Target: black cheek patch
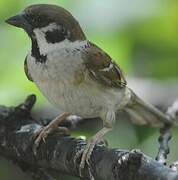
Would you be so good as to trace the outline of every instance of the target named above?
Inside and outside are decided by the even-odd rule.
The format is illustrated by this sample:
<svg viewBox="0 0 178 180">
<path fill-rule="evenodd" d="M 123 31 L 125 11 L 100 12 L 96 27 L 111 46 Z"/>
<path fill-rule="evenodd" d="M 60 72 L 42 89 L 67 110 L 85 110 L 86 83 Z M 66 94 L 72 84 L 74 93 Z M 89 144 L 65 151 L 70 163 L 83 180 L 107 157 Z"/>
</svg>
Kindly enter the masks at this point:
<svg viewBox="0 0 178 180">
<path fill-rule="evenodd" d="M 66 39 L 66 34 L 60 31 L 62 30 L 59 29 L 55 29 L 52 31 L 47 31 L 45 34 L 47 35 L 45 36 L 48 43 L 55 43 L 60 42 Z"/>
</svg>

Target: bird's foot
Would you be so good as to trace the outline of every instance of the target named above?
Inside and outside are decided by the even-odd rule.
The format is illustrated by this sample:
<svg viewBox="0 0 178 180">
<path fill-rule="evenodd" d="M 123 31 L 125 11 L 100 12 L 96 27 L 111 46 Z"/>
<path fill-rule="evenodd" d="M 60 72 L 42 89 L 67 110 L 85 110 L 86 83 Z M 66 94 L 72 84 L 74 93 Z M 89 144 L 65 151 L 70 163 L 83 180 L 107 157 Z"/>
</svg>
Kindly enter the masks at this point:
<svg viewBox="0 0 178 180">
<path fill-rule="evenodd" d="M 92 154 L 94 148 L 96 144 L 103 145 L 105 145 L 106 144 L 104 140 L 102 139 L 103 140 L 96 138 L 95 137 L 95 136 L 89 140 L 87 144 L 87 145 L 77 152 L 74 158 L 74 162 L 76 162 L 76 161 L 80 156 L 81 158 L 79 169 L 79 174 L 82 178 L 82 168 L 83 170 L 86 164 L 87 164 L 89 168 L 89 172 L 90 170 L 90 158 Z M 91 175 L 91 172 L 90 173 Z"/>
<path fill-rule="evenodd" d="M 69 116 L 69 114 L 68 113 L 65 113 L 61 114 L 53 120 L 46 126 L 45 126 L 40 129 L 35 133 L 34 138 L 36 138 L 36 139 L 34 143 L 35 145 L 35 150 L 38 147 L 41 141 L 42 139 L 44 143 L 45 141 L 45 140 L 49 134 L 57 130 L 58 131 L 65 134 L 69 134 L 69 129 L 65 127 L 58 127 L 61 122 L 65 120 L 65 118 Z"/>
<path fill-rule="evenodd" d="M 91 172 L 90 169 L 90 161 L 89 163 L 91 155 L 96 144 L 97 144 L 103 141 L 103 137 L 107 132 L 111 130 L 111 128 L 105 127 L 104 127 L 94 135 L 89 141 L 86 146 L 87 147 L 83 147 L 80 151 L 79 150 L 76 154 L 74 158 L 74 163 L 76 163 L 76 161 L 80 156 L 81 158 L 79 169 L 79 173 L 82 178 L 82 169 L 84 169 L 86 163 L 87 163 L 89 170 L 89 172 Z M 82 153 L 82 158 L 81 156 Z M 103 143 L 102 144 L 103 146 Z"/>
<path fill-rule="evenodd" d="M 68 128 L 64 127 L 57 127 L 52 124 L 50 124 L 41 128 L 36 132 L 34 136 L 35 140 L 34 145 L 35 143 L 35 145 L 37 148 L 42 140 L 45 144 L 46 141 L 45 140 L 48 136 L 49 134 L 55 131 L 59 132 L 63 134 L 68 134 L 66 135 L 70 134 L 70 132 Z"/>
</svg>

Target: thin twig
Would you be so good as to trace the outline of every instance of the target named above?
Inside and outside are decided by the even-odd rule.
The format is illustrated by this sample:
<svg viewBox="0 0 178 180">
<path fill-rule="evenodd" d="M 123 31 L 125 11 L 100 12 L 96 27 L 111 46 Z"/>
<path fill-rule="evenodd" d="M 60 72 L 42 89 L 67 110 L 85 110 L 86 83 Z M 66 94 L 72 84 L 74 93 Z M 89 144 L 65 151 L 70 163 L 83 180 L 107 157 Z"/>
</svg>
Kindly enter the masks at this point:
<svg viewBox="0 0 178 180">
<path fill-rule="evenodd" d="M 166 160 L 169 153 L 169 147 L 168 143 L 171 138 L 171 134 L 170 130 L 172 126 L 170 125 L 172 124 L 164 124 L 164 125 L 160 130 L 160 135 L 158 139 L 159 144 L 160 146 L 159 145 L 159 149 L 156 159 L 157 161 L 165 165 L 166 165 Z"/>
<path fill-rule="evenodd" d="M 168 157 L 169 151 L 169 147 L 168 143 L 171 138 L 171 128 L 176 124 L 178 109 L 178 101 L 175 101 L 172 106 L 169 107 L 166 113 L 167 117 L 173 122 L 169 124 L 164 124 L 164 125 L 160 130 L 160 135 L 158 140 L 160 147 L 159 145 L 159 149 L 156 159 L 157 161 L 165 165 L 166 165 L 167 155 Z M 175 167 L 173 164 L 172 167 Z"/>
</svg>

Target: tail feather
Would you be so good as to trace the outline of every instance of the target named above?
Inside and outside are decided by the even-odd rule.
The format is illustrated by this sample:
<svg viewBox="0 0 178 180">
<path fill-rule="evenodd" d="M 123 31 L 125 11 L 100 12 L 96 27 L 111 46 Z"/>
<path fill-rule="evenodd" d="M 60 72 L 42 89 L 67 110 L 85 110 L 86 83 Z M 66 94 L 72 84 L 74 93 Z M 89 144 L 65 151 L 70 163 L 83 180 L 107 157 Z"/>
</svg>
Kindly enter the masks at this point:
<svg viewBox="0 0 178 180">
<path fill-rule="evenodd" d="M 142 125 L 147 125 L 156 126 L 158 127 L 163 126 L 164 123 L 171 123 L 170 119 L 162 112 L 152 105 L 145 102 L 140 98 L 131 90 L 130 89 L 131 93 L 131 102 L 126 106 L 125 111 L 129 113 L 132 121 L 134 123 Z"/>
</svg>

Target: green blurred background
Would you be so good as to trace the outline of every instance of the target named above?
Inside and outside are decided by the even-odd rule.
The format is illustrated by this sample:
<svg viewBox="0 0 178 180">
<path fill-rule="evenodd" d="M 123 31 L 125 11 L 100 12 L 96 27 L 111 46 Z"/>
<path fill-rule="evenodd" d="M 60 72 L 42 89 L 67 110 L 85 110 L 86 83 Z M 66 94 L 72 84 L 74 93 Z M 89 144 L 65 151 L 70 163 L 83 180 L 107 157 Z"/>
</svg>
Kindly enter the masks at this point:
<svg viewBox="0 0 178 180">
<path fill-rule="evenodd" d="M 30 41 L 26 34 L 21 30 L 10 26 L 4 23 L 4 20 L 17 13 L 30 4 L 45 3 L 57 4 L 66 8 L 77 18 L 86 33 L 87 37 L 98 45 L 111 55 L 114 60 L 121 66 L 127 77 L 129 86 L 145 99 L 164 110 L 178 97 L 178 0 L 136 0 L 132 1 L 126 0 L 90 0 L 86 1 L 82 0 L 6 0 L 0 0 L 0 95 L 0 104 L 7 105 L 15 105 L 21 102 L 28 94 L 35 93 L 39 99 L 33 113 L 45 116 L 53 116 L 58 113 L 45 99 L 38 90 L 33 83 L 29 82 L 25 76 L 23 69 L 23 65 L 25 57 L 30 48 Z M 110 147 L 116 147 L 126 149 L 140 148 L 144 152 L 154 158 L 156 155 L 158 147 L 157 139 L 159 135 L 158 129 L 147 127 L 140 127 L 130 123 L 127 116 L 120 116 L 113 131 L 106 136 Z M 11 163 L 4 159 L 0 159 L 0 179 L 5 180 L 9 180 L 14 179 L 23 180 L 28 178 L 22 172 Z M 89 137 L 97 131 L 101 127 L 101 123 L 96 124 L 87 122 L 87 127 L 84 125 L 74 132 L 75 136 L 85 135 Z M 173 137 L 170 144 L 171 149 L 171 153 L 169 157 L 169 162 L 178 159 L 178 129 L 173 129 Z M 58 178 L 65 180 L 77 179 L 62 175 Z"/>
</svg>

